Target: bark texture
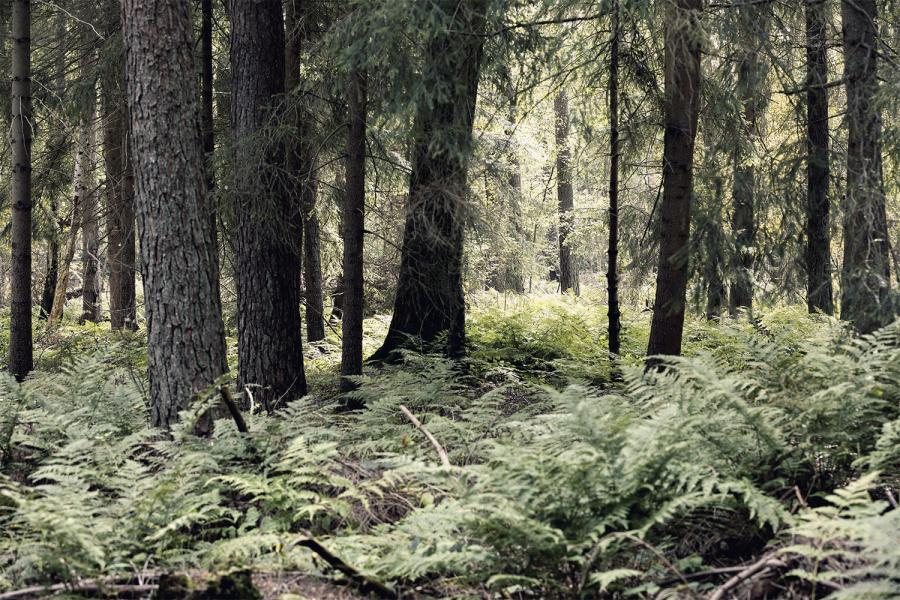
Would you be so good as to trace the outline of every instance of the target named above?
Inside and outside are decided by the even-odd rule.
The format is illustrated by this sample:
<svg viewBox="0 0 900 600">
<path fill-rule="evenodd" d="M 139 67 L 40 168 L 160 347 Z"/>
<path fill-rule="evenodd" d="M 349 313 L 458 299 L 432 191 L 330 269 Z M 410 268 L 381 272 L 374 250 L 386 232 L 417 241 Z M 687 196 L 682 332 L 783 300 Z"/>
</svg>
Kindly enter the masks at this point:
<svg viewBox="0 0 900 600">
<path fill-rule="evenodd" d="M 608 346 L 611 355 L 618 355 L 620 351 L 620 337 L 621 327 L 618 291 L 618 227 L 619 217 L 618 210 L 620 141 L 619 136 L 619 91 L 618 84 L 620 28 L 620 8 L 618 0 L 612 0 L 612 31 L 610 45 L 609 111 L 610 119 L 610 156 L 608 224 L 609 228 L 607 285 L 608 297 Z"/>
<path fill-rule="evenodd" d="M 213 7 L 212 0 L 201 0 L 201 120 L 202 138 L 205 161 L 205 171 L 207 187 L 207 202 L 216 277 L 216 294 L 220 296 L 219 250 L 218 235 L 218 212 L 217 197 L 214 192 L 216 183 L 213 156 L 215 148 L 215 137 L 213 111 L 214 88 L 212 35 L 213 19 Z"/>
<path fill-rule="evenodd" d="M 418 106 L 414 124 L 412 153 L 413 165 L 408 196 L 398 284 L 391 324 L 384 343 L 371 358 L 377 361 L 392 359 L 396 349 L 409 345 L 433 345 L 446 333 L 447 341 L 444 351 L 451 357 L 465 353 L 465 311 L 462 278 L 463 237 L 466 214 L 466 178 L 472 138 L 472 128 L 479 81 L 483 41 L 485 0 L 439 0 L 435 3 L 450 20 L 429 42 L 427 50 L 426 89 L 445 89 L 443 97 L 425 98 Z"/>
<path fill-rule="evenodd" d="M 136 193 L 137 220 L 140 239 L 148 334 L 148 365 L 150 384 L 151 421 L 154 426 L 167 427 L 178 417 L 178 411 L 188 408 L 196 395 L 206 390 L 226 371 L 224 329 L 216 287 L 211 235 L 205 197 L 206 191 L 193 58 L 190 4 L 161 0 L 124 0 L 123 6 L 126 59 L 126 81 Z M 198 427 L 201 433 L 209 432 L 209 420 L 201 419 Z"/>
<path fill-rule="evenodd" d="M 825 0 L 807 0 L 805 5 L 807 113 L 807 196 L 806 233 L 807 302 L 810 313 L 820 311 L 830 315 L 834 312 L 831 272 L 829 183 L 830 179 L 829 150 L 829 110 L 827 82 L 828 73 L 827 52 L 827 13 Z"/>
<path fill-rule="evenodd" d="M 31 60 L 31 0 L 13 0 L 11 17 L 12 59 L 12 118 L 10 130 L 10 139 L 12 163 L 11 176 L 11 307 L 9 341 L 9 371 L 20 382 L 33 368 L 32 311 L 31 277 L 32 273 L 31 231 L 32 223 L 32 170 L 31 157 L 32 135 Z"/>
<path fill-rule="evenodd" d="M 569 141 L 569 126 L 570 122 L 568 96 L 563 90 L 556 95 L 554 102 L 556 154 L 558 217 L 559 279 L 561 292 L 566 293 L 575 289 L 575 273 L 570 242 L 569 238 L 574 228 L 574 195 L 572 181 L 571 152 Z"/>
<path fill-rule="evenodd" d="M 109 303 L 111 329 L 137 329 L 135 284 L 136 268 L 134 184 L 131 156 L 128 146 L 128 120 L 124 76 L 125 63 L 122 42 L 118 0 L 107 0 L 104 4 L 104 25 L 110 53 L 114 58 L 100 74 L 101 99 L 105 116 L 103 123 L 103 158 L 106 181 L 107 262 L 109 273 Z"/>
<path fill-rule="evenodd" d="M 665 121 L 663 175 L 663 194 L 660 210 L 660 249 L 653 316 L 647 354 L 651 357 L 658 355 L 677 355 L 681 353 L 689 263 L 688 248 L 690 224 L 694 150 L 701 88 L 700 48 L 701 44 L 700 21 L 702 14 L 702 0 L 675 0 L 666 8 L 665 39 Z"/>
<path fill-rule="evenodd" d="M 294 201 L 281 174 L 285 168 L 285 152 L 282 144 L 270 140 L 268 128 L 285 88 L 285 42 L 281 0 L 232 0 L 230 4 L 231 19 L 232 113 L 233 138 L 238 141 L 235 159 L 236 190 L 234 199 L 236 276 L 238 312 L 239 387 L 252 386 L 255 398 L 269 409 L 306 393 L 301 334 L 299 282 L 302 229 L 300 206 Z"/>
<path fill-rule="evenodd" d="M 889 247 L 881 155 L 881 118 L 875 97 L 879 87 L 877 71 L 878 55 L 877 9 L 875 0 L 842 0 L 843 39 L 847 106 L 847 120 L 849 129 L 846 203 L 844 215 L 844 250 L 841 280 L 841 318 L 850 321 L 861 333 L 869 333 L 889 323 L 893 314 L 890 304 L 890 278 Z"/>
<path fill-rule="evenodd" d="M 351 72 L 348 88 L 348 126 L 346 172 L 346 190 L 343 215 L 343 282 L 345 286 L 342 296 L 342 332 L 341 389 L 347 392 L 356 386 L 348 377 L 362 374 L 363 358 L 364 258 L 365 174 L 367 91 L 365 73 L 355 69 Z"/>
</svg>

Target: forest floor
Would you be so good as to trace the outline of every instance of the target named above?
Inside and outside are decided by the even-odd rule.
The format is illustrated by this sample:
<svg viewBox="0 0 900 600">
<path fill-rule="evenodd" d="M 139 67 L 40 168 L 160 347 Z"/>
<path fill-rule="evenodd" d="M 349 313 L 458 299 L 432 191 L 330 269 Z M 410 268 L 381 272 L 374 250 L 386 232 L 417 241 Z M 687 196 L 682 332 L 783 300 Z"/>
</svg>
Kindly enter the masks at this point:
<svg viewBox="0 0 900 600">
<path fill-rule="evenodd" d="M 40 340 L 37 369 L 23 385 L 0 379 L 0 599 L 48 596 L 47 585 L 72 597 L 240 598 L 232 582 L 252 572 L 251 598 L 459 597 L 470 598 L 689 597 L 900 597 L 900 510 L 900 325 L 860 340 L 835 319 L 807 315 L 801 307 L 776 307 L 722 322 L 688 319 L 684 355 L 662 372 L 643 371 L 648 315 L 625 314 L 622 357 L 613 363 L 606 354 L 606 308 L 593 298 L 481 296 L 473 298 L 468 322 L 469 356 L 461 362 L 410 352 L 399 365 L 367 370 L 353 396 L 367 405 L 364 411 L 343 413 L 337 391 L 338 340 L 332 336 L 306 353 L 310 395 L 275 415 L 247 414 L 248 434 L 239 433 L 230 419 L 219 420 L 211 440 L 193 437 L 191 421 L 219 397 L 214 389 L 168 436 L 147 427 L 144 335 L 111 333 L 106 324 L 80 326 L 70 323 Z M 367 320 L 366 348 L 373 351 L 388 324 L 386 316 Z M 89 590 L 72 587 L 100 581 Z"/>
</svg>

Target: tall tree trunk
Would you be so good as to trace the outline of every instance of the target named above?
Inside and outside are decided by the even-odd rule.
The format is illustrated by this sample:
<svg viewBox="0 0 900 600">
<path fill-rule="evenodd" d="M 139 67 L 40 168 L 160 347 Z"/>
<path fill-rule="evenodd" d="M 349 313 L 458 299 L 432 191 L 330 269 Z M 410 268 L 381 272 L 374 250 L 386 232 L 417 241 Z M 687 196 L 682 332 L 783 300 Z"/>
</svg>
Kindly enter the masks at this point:
<svg viewBox="0 0 900 600">
<path fill-rule="evenodd" d="M 758 115 L 765 107 L 766 100 L 765 79 L 765 69 L 760 57 L 760 51 L 765 42 L 766 30 L 768 26 L 768 7 L 754 0 L 739 0 L 737 7 L 739 26 L 739 37 L 737 95 L 743 109 L 743 123 L 734 156 L 734 167 L 732 228 L 735 239 L 735 251 L 729 309 L 734 315 L 739 308 L 752 308 L 755 232 L 756 228 L 755 211 L 756 171 L 754 165 L 755 151 L 759 134 Z"/>
<path fill-rule="evenodd" d="M 220 296 L 220 282 L 218 228 L 218 208 L 214 192 L 216 183 L 213 156 L 215 148 L 215 139 L 213 109 L 214 88 L 212 35 L 213 21 L 213 0 L 201 0 L 201 124 L 203 148 L 205 160 L 205 169 L 210 226 L 216 277 L 216 294 Z"/>
<path fill-rule="evenodd" d="M 77 150 L 83 154 L 85 164 L 81 174 L 82 179 L 81 186 L 83 191 L 82 208 L 82 309 L 80 322 L 90 321 L 97 323 L 100 319 L 100 280 L 99 257 L 99 205 L 94 182 L 95 148 L 95 133 L 94 126 L 95 110 L 93 96 L 86 110 L 86 118 L 83 124 L 83 146 Z"/>
<path fill-rule="evenodd" d="M 394 351 L 409 344 L 434 344 L 443 333 L 447 335 L 446 354 L 459 357 L 465 350 L 465 305 L 462 278 L 463 243 L 468 161 L 472 140 L 472 130 L 479 80 L 483 41 L 485 0 L 437 0 L 436 4 L 452 21 L 434 35 L 427 47 L 426 89 L 445 89 L 448 93 L 444 97 L 426 98 L 418 105 L 414 126 L 412 155 L 413 165 L 407 202 L 400 270 L 392 320 L 384 343 L 371 358 L 377 361 L 394 359 Z"/>
<path fill-rule="evenodd" d="M 54 229 L 48 244 L 47 263 L 47 270 L 41 297 L 39 316 L 40 320 L 46 320 L 51 312 L 54 295 L 58 279 L 59 261 L 59 236 L 61 232 L 59 227 L 58 204 L 55 200 L 51 200 L 50 207 L 50 211 Z"/>
<path fill-rule="evenodd" d="M 309 342 L 317 342 L 325 339 L 324 312 L 319 221 L 315 210 L 318 187 L 315 172 L 314 152 L 310 139 L 313 126 L 313 119 L 303 97 L 294 97 L 291 115 L 295 122 L 297 133 L 294 140 L 288 144 L 287 155 L 288 170 L 299 181 L 299 196 L 303 214 L 303 292 L 305 308 L 307 338 Z M 288 92 L 298 93 L 300 82 L 300 56 L 308 27 L 306 23 L 308 5 L 297 0 L 286 0 L 285 21 L 286 36 L 285 87 Z"/>
<path fill-rule="evenodd" d="M 125 70 L 124 51 L 121 44 L 121 20 L 118 0 L 107 0 L 104 4 L 104 23 L 107 42 L 111 47 L 108 53 L 115 57 L 104 69 L 101 75 L 101 97 L 105 117 L 103 121 L 103 157 L 106 181 L 107 258 L 109 274 L 109 299 L 111 328 L 115 330 L 124 328 L 137 329 L 135 280 L 136 270 L 134 183 L 131 154 L 128 148 L 128 120 L 124 78 Z"/>
<path fill-rule="evenodd" d="M 849 128 L 846 203 L 844 222 L 844 253 L 841 280 L 841 318 L 850 321 L 861 333 L 869 333 L 890 322 L 893 312 L 889 306 L 890 279 L 889 248 L 881 154 L 881 119 L 875 96 L 879 87 L 877 74 L 878 38 L 876 27 L 876 0 L 842 0 L 843 41 L 847 104 L 847 120 Z"/>
<path fill-rule="evenodd" d="M 216 293 L 216 277 L 207 207 L 199 111 L 196 93 L 190 3 L 164 0 L 123 0 L 127 98 L 136 191 L 137 218 L 140 241 L 148 334 L 148 365 L 150 384 L 151 421 L 154 426 L 168 427 L 199 393 L 203 392 L 227 370 L 224 331 L 219 299 Z M 209 416 L 199 419 L 197 432 L 207 434 L 211 427 Z"/>
<path fill-rule="evenodd" d="M 721 177 L 716 177 L 714 181 L 715 191 L 713 213 L 707 225 L 710 230 L 705 237 L 706 254 L 705 277 L 707 288 L 706 319 L 711 320 L 721 317 L 727 300 L 726 291 L 721 269 L 725 262 L 722 249 L 724 236 L 721 210 L 723 203 L 723 195 L 724 185 Z"/>
<path fill-rule="evenodd" d="M 345 287 L 342 300 L 343 317 L 342 322 L 341 390 L 348 391 L 356 386 L 347 376 L 362 375 L 363 351 L 364 265 L 365 168 L 367 100 L 366 74 L 358 69 L 353 69 L 349 75 L 348 95 L 348 125 L 346 169 L 347 177 L 343 222 L 343 270 Z"/>
<path fill-rule="evenodd" d="M 31 277 L 32 273 L 31 234 L 32 213 L 31 180 L 32 114 L 31 81 L 31 0 L 13 0 L 11 23 L 12 51 L 12 121 L 11 125 L 12 191 L 11 245 L 12 250 L 11 297 L 11 309 L 9 341 L 9 371 L 20 382 L 33 368 L 32 311 Z"/>
<path fill-rule="evenodd" d="M 827 23 L 826 0 L 807 0 L 805 5 L 807 69 L 806 79 L 807 91 L 807 206 L 806 225 L 807 249 L 806 256 L 807 278 L 807 303 L 809 312 L 821 311 L 830 316 L 834 311 L 832 295 L 831 260 L 829 225 L 830 201 L 828 196 L 830 175 L 829 154 L 828 90 L 826 86 L 828 74 L 827 51 Z"/>
<path fill-rule="evenodd" d="M 59 270 L 50 310 L 47 318 L 46 329 L 51 330 L 62 318 L 67 297 L 67 290 L 72 266 L 77 246 L 78 234 L 81 227 L 84 198 L 87 191 L 85 183 L 85 172 L 88 168 L 85 147 L 88 143 L 87 125 L 83 122 L 79 124 L 76 142 L 73 178 L 74 193 L 71 208 L 70 227 L 67 240 Z"/>
<path fill-rule="evenodd" d="M 700 38 L 699 32 L 702 9 L 702 0 L 676 0 L 666 7 L 665 52 L 665 125 L 663 167 L 663 196 L 660 208 L 660 249 L 653 316 L 647 354 L 651 357 L 657 355 L 677 355 L 681 352 L 689 263 L 688 250 L 693 179 L 693 158 L 701 89 Z"/>
<path fill-rule="evenodd" d="M 609 232 L 607 286 L 608 290 L 608 322 L 609 352 L 613 355 L 620 354 L 620 334 L 621 328 L 618 290 L 618 210 L 620 141 L 619 136 L 619 72 L 620 12 L 619 0 L 612 0 L 612 18 L 613 28 L 610 44 L 609 108 L 610 120 L 610 162 L 609 185 Z"/>
<path fill-rule="evenodd" d="M 575 288 L 575 276 L 570 241 L 570 236 L 573 230 L 574 218 L 574 198 L 571 169 L 571 151 L 568 138 L 569 132 L 569 108 L 567 94 L 563 90 L 556 95 L 554 103 L 555 125 L 558 215 L 559 280 L 561 292 L 565 293 Z"/>
<path fill-rule="evenodd" d="M 281 144 L 266 141 L 264 136 L 274 114 L 274 105 L 285 90 L 285 42 L 281 0 L 231 0 L 232 35 L 231 40 L 233 138 L 240 141 L 236 149 L 236 190 L 234 211 L 236 223 L 236 278 L 238 302 L 238 327 L 239 383 L 240 387 L 260 386 L 252 391 L 262 405 L 272 410 L 277 402 L 287 401 L 307 393 L 302 351 L 299 286 L 300 254 L 302 247 L 302 211 L 292 199 L 279 173 L 285 169 L 285 151 Z"/>
</svg>

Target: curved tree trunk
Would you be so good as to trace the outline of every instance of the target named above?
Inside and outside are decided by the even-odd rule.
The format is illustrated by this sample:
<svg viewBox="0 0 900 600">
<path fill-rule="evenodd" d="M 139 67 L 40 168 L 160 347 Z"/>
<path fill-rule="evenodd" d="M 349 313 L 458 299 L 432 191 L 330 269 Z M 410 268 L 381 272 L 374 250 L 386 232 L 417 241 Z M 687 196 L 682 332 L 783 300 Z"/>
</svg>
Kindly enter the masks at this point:
<svg viewBox="0 0 900 600">
<path fill-rule="evenodd" d="M 285 152 L 283 145 L 266 140 L 266 131 L 274 114 L 274 105 L 285 90 L 285 42 L 281 0 L 230 0 L 231 19 L 232 111 L 233 139 L 241 141 L 236 148 L 235 249 L 238 321 L 239 386 L 255 386 L 252 393 L 266 408 L 273 409 L 277 404 L 306 394 L 302 349 L 299 288 L 300 254 L 302 247 L 302 214 L 297 202 L 293 202 L 280 173 L 285 169 Z"/>
<path fill-rule="evenodd" d="M 104 4 L 104 24 L 107 38 L 114 46 L 116 60 L 107 65 L 101 74 L 101 98 L 105 118 L 103 122 L 103 156 L 106 184 L 107 259 L 109 274 L 109 304 L 111 328 L 115 330 L 124 328 L 137 329 L 135 280 L 136 270 L 134 185 L 131 156 L 128 148 L 128 122 L 124 76 L 124 51 L 116 34 L 121 30 L 118 0 L 107 0 Z"/>
<path fill-rule="evenodd" d="M 676 0 L 666 8 L 665 55 L 665 123 L 663 173 L 663 194 L 660 210 L 660 249 L 652 323 L 647 355 L 680 355 L 683 331 L 688 273 L 688 250 L 693 179 L 693 158 L 701 89 L 700 38 L 698 31 L 702 14 L 702 2 L 698 0 Z"/>
<path fill-rule="evenodd" d="M 842 11 L 844 56 L 847 102 L 847 120 L 849 128 L 846 205 L 844 220 L 844 253 L 841 280 L 841 318 L 849 321 L 862 333 L 869 333 L 889 323 L 893 315 L 890 305 L 889 233 L 887 227 L 881 151 L 881 119 L 875 97 L 879 87 L 877 71 L 878 37 L 876 26 L 877 9 L 875 0 L 842 0 Z"/>
<path fill-rule="evenodd" d="M 341 389 L 348 392 L 357 385 L 346 377 L 362 375 L 363 353 L 364 265 L 365 170 L 367 101 L 366 74 L 355 68 L 350 74 L 348 89 L 348 102 L 349 124 L 347 142 L 347 179 L 343 221 L 343 281 L 345 285 L 342 297 L 342 332 Z"/>
<path fill-rule="evenodd" d="M 394 360 L 394 351 L 408 345 L 433 345 L 442 335 L 447 334 L 446 354 L 459 357 L 465 351 L 465 311 L 462 278 L 463 241 L 467 186 L 466 180 L 482 54 L 485 0 L 440 0 L 436 2 L 453 21 L 435 35 L 428 45 L 426 86 L 448 90 L 447 96 L 433 102 L 423 101 L 418 107 L 414 123 L 413 166 L 408 197 L 398 285 L 391 324 L 383 345 L 371 357 L 375 361 Z"/>
<path fill-rule="evenodd" d="M 12 188 L 11 206 L 12 210 L 11 237 L 12 258 L 11 281 L 11 308 L 9 342 L 9 371 L 20 382 L 33 368 L 32 311 L 31 275 L 32 264 L 31 247 L 32 209 L 31 186 L 32 107 L 31 90 L 31 0 L 13 0 L 11 22 L 12 54 L 12 120 L 11 124 Z"/>
<path fill-rule="evenodd" d="M 830 315 L 834 312 L 831 271 L 831 258 L 829 226 L 830 202 L 828 193 L 830 177 L 829 154 L 829 113 L 827 81 L 828 74 L 827 51 L 827 16 L 825 0 L 805 0 L 807 72 L 807 209 L 806 231 L 807 241 L 806 263 L 807 271 L 807 303 L 809 312 L 821 311 Z"/>
<path fill-rule="evenodd" d="M 167 427 L 178 418 L 178 411 L 188 408 L 196 395 L 203 392 L 226 371 L 224 328 L 216 288 L 216 277 L 208 215 L 197 97 L 194 81 L 194 64 L 190 4 L 161 0 L 123 0 L 127 92 L 136 193 L 137 216 L 148 328 L 148 365 L 150 384 L 151 421 L 154 426 Z M 207 433 L 212 429 L 209 417 L 199 419 L 198 433 Z"/>
<path fill-rule="evenodd" d="M 571 151 L 568 138 L 569 132 L 569 115 L 568 96 L 563 90 L 556 95 L 554 103 L 555 125 L 555 136 L 557 149 L 556 160 L 557 180 L 558 214 L 559 278 L 561 292 L 566 293 L 576 287 L 575 280 L 575 274 L 569 238 L 573 230 L 574 220 L 574 198 L 571 169 Z"/>
</svg>

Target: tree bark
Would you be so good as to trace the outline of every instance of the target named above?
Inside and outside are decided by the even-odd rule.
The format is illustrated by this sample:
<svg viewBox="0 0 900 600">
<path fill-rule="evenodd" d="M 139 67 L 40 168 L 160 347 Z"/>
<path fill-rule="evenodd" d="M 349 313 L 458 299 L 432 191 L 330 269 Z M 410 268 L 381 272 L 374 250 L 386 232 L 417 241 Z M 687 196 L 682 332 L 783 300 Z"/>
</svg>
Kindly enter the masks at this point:
<svg viewBox="0 0 900 600">
<path fill-rule="evenodd" d="M 213 7 L 212 0 L 201 0 L 201 125 L 207 192 L 207 205 L 209 209 L 209 218 L 216 278 L 216 294 L 221 297 L 220 288 L 219 250 L 218 235 L 218 214 L 217 197 L 214 192 L 216 183 L 213 156 L 215 148 L 215 137 L 213 111 L 214 88 L 212 34 L 213 20 Z"/>
<path fill-rule="evenodd" d="M 216 277 L 206 199 L 200 119 L 196 92 L 190 3 L 164 0 L 123 0 L 127 98 L 136 191 L 137 221 L 140 241 L 148 334 L 148 365 L 150 384 L 151 421 L 154 426 L 169 427 L 178 417 L 178 411 L 188 408 L 195 396 L 206 391 L 227 370 L 224 331 L 220 305 L 216 290 Z M 209 414 L 197 422 L 197 433 L 209 433 L 211 424 Z"/>
<path fill-rule="evenodd" d="M 95 133 L 94 126 L 95 110 L 93 94 L 85 111 L 85 119 L 82 125 L 82 145 L 78 150 L 84 162 L 81 172 L 82 205 L 81 209 L 82 219 L 82 312 L 79 320 L 82 324 L 87 321 L 96 322 L 100 321 L 99 219 L 99 207 L 94 178 L 95 150 Z"/>
<path fill-rule="evenodd" d="M 555 125 L 558 214 L 559 279 L 561 293 L 567 293 L 575 287 L 575 274 L 569 237 L 573 231 L 574 219 L 574 198 L 571 169 L 571 151 L 568 138 L 569 132 L 569 108 L 567 95 L 565 91 L 561 91 L 556 95 L 554 103 Z"/>
<path fill-rule="evenodd" d="M 806 256 L 807 278 L 807 299 L 808 309 L 811 313 L 819 311 L 832 316 L 834 310 L 832 289 L 829 223 L 830 204 L 829 195 L 830 168 L 829 159 L 829 111 L 827 81 L 828 74 L 827 51 L 827 23 L 826 0 L 806 0 L 805 6 L 807 70 L 806 82 L 807 88 L 807 248 Z"/>
<path fill-rule="evenodd" d="M 13 0 L 11 22 L 12 54 L 12 106 L 11 139 L 12 170 L 11 174 L 12 190 L 11 244 L 12 252 L 10 335 L 9 342 L 9 371 L 20 382 L 33 368 L 32 309 L 31 277 L 32 272 L 31 236 L 32 210 L 31 183 L 32 110 L 31 85 L 31 0 Z"/>
<path fill-rule="evenodd" d="M 118 0 L 107 0 L 104 4 L 104 19 L 105 31 L 113 58 L 101 73 L 101 97 L 105 118 L 103 122 L 103 157 L 106 181 L 107 260 L 109 273 L 109 298 L 111 329 L 116 330 L 126 328 L 137 329 L 135 279 L 136 269 L 134 183 L 131 155 L 128 146 L 128 120 L 124 76 L 124 50 L 121 44 L 121 23 Z"/>
<path fill-rule="evenodd" d="M 444 351 L 451 357 L 463 355 L 465 348 L 465 305 L 462 281 L 463 242 L 467 185 L 466 180 L 482 55 L 485 0 L 439 0 L 435 3 L 452 21 L 434 35 L 427 47 L 426 89 L 445 89 L 447 95 L 422 99 L 417 109 L 414 126 L 412 155 L 413 166 L 408 197 L 398 285 L 391 324 L 383 345 L 372 355 L 371 360 L 382 361 L 396 359 L 395 350 L 407 346 L 433 346 L 443 334 L 448 335 Z"/>
<path fill-rule="evenodd" d="M 722 274 L 722 266 L 726 264 L 723 249 L 724 230 L 723 232 L 721 208 L 723 204 L 723 182 L 721 177 L 716 177 L 714 181 L 715 191 L 714 212 L 708 223 L 710 230 L 705 237 L 706 254 L 705 277 L 707 288 L 706 319 L 711 320 L 721 317 L 726 304 L 727 298 L 724 280 Z"/>
<path fill-rule="evenodd" d="M 61 232 L 59 229 L 58 204 L 55 199 L 50 201 L 50 212 L 53 222 L 54 230 L 51 234 L 51 238 L 48 244 L 46 270 L 47 269 L 42 292 L 39 313 L 39 319 L 46 320 L 51 312 L 54 295 L 58 279 L 59 261 L 59 236 Z"/>
<path fill-rule="evenodd" d="M 262 405 L 271 409 L 278 403 L 304 395 L 306 388 L 302 350 L 299 285 L 300 257 L 302 246 L 302 210 L 293 200 L 280 174 L 286 167 L 284 145 L 266 139 L 268 126 L 275 113 L 275 103 L 285 90 L 285 42 L 281 0 L 231 0 L 232 35 L 231 40 L 233 139 L 239 141 L 236 150 L 235 239 L 238 322 L 239 387 L 260 386 L 252 391 Z"/>
<path fill-rule="evenodd" d="M 876 28 L 877 9 L 875 0 L 842 0 L 843 43 L 847 102 L 847 120 L 849 129 L 846 204 L 844 216 L 844 252 L 841 279 L 841 318 L 850 321 L 860 333 L 869 333 L 889 323 L 893 315 L 890 305 L 890 278 L 889 247 L 881 155 L 881 118 L 875 97 L 879 86 L 877 73 L 878 35 Z"/>
<path fill-rule="evenodd" d="M 349 75 L 348 94 L 348 126 L 346 172 L 346 189 L 343 222 L 343 266 L 344 288 L 342 298 L 342 333 L 341 390 L 346 391 L 354 389 L 356 384 L 347 377 L 362 375 L 363 355 L 364 276 L 365 163 L 367 103 L 366 73 L 354 68 Z"/>
<path fill-rule="evenodd" d="M 743 113 L 743 121 L 740 126 L 741 131 L 734 154 L 734 167 L 732 228 L 735 240 L 735 251 L 729 309 L 733 316 L 740 309 L 752 309 L 754 256 L 756 225 L 755 213 L 756 173 L 754 165 L 755 151 L 759 134 L 758 116 L 765 108 L 767 94 L 764 86 L 766 73 L 760 57 L 760 51 L 765 42 L 766 30 L 768 26 L 768 6 L 752 0 L 741 0 L 737 5 L 737 16 L 739 24 L 737 97 L 741 104 Z"/>
<path fill-rule="evenodd" d="M 619 72 L 620 12 L 619 0 L 612 0 L 612 32 L 610 44 L 609 104 L 610 124 L 610 162 L 609 185 L 609 229 L 607 287 L 608 293 L 608 346 L 611 355 L 618 355 L 620 351 L 620 334 L 621 328 L 618 290 L 618 210 L 620 141 L 619 136 Z"/>
<path fill-rule="evenodd" d="M 676 0 L 666 7 L 665 50 L 665 124 L 663 170 L 663 196 L 660 208 L 660 248 L 654 308 L 647 354 L 651 357 L 658 355 L 677 355 L 681 352 L 688 274 L 688 249 L 693 179 L 693 158 L 701 89 L 700 40 L 699 29 L 702 16 L 702 0 Z M 654 364 L 652 357 L 647 364 Z"/>
</svg>

